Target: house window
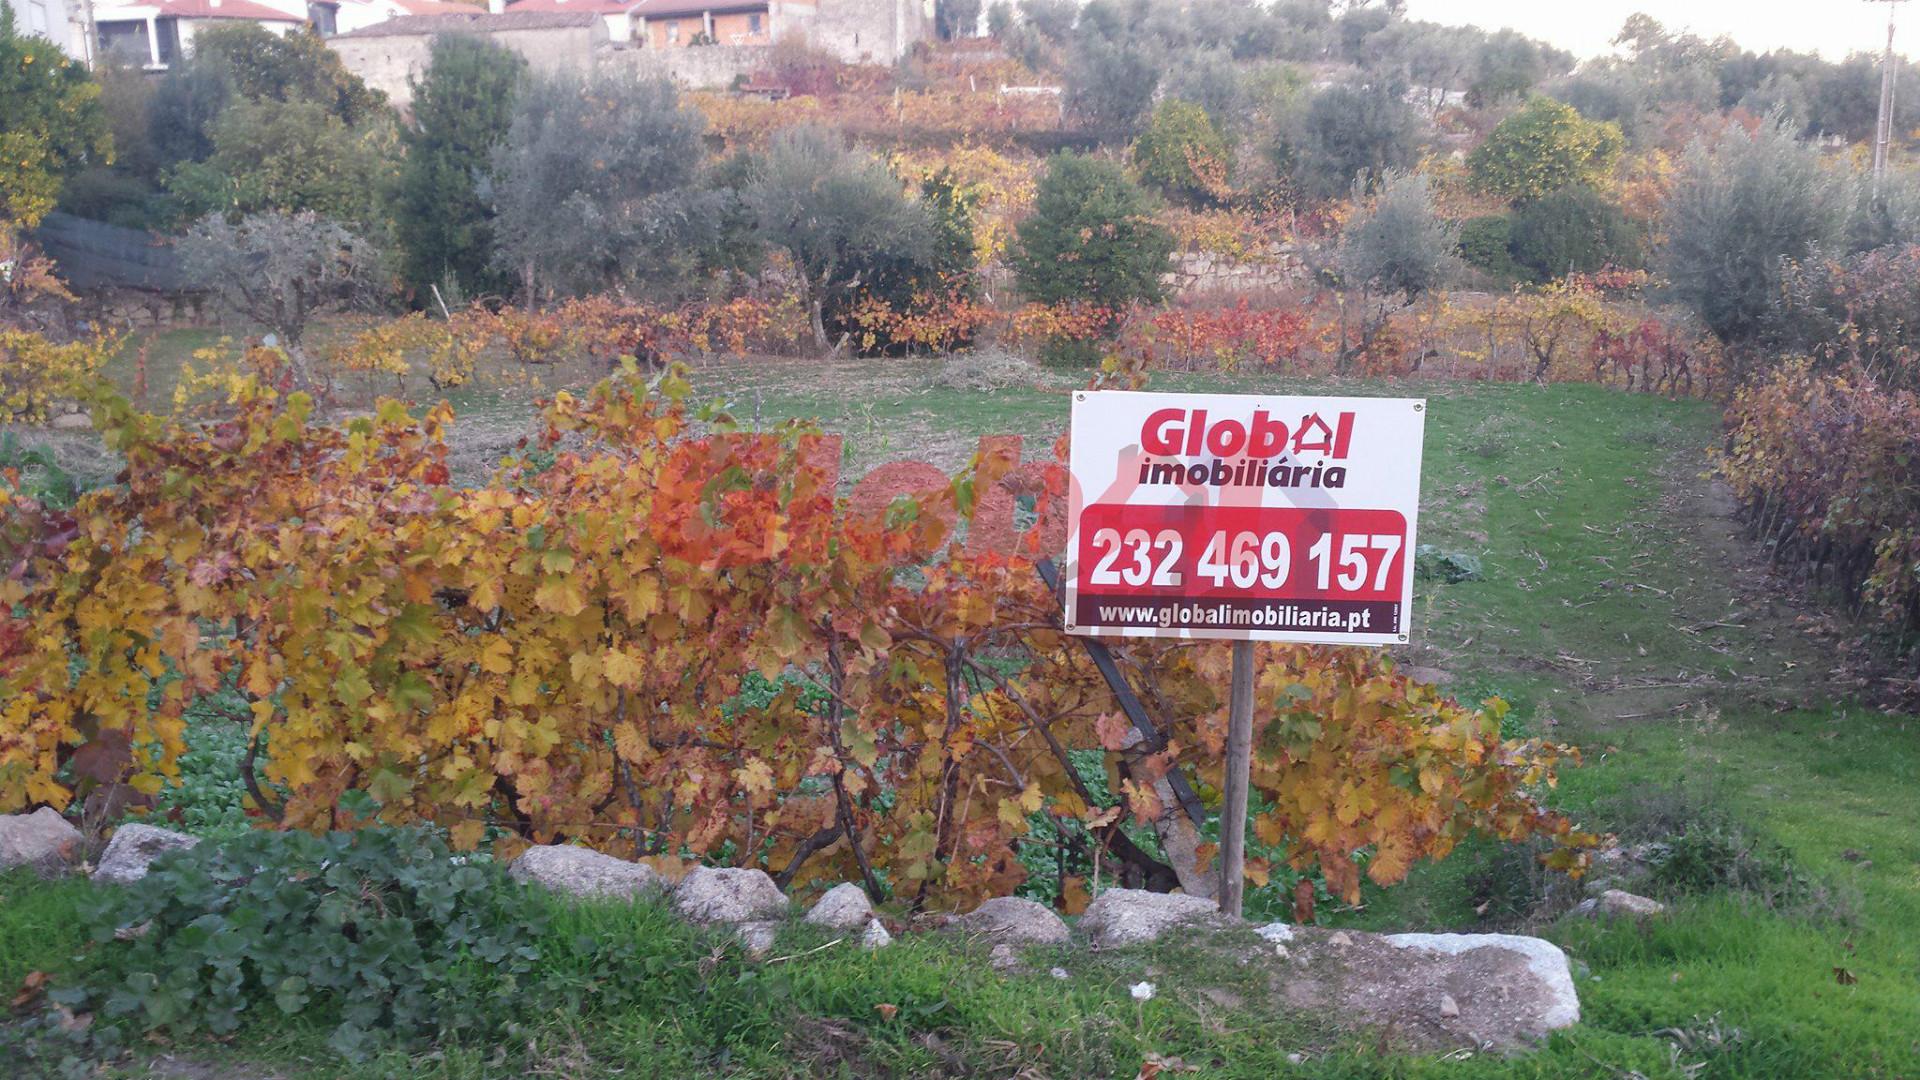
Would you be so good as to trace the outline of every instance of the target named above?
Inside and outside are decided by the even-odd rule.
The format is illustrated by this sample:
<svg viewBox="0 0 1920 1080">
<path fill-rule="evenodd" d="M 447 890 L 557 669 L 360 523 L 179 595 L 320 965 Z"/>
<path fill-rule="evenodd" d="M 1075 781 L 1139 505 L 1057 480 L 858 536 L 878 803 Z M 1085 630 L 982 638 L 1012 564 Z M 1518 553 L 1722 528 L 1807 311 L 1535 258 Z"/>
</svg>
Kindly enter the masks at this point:
<svg viewBox="0 0 1920 1080">
<path fill-rule="evenodd" d="M 151 63 L 151 52 L 148 39 L 148 26 L 144 20 L 109 20 L 96 23 L 100 50 L 103 54 L 115 57 L 137 66 L 145 66 Z"/>
<path fill-rule="evenodd" d="M 308 18 L 317 33 L 323 37 L 331 37 L 337 33 L 337 14 L 334 5 L 310 2 L 307 7 Z"/>
<path fill-rule="evenodd" d="M 759 13 L 750 13 L 748 16 L 748 24 L 749 34 L 754 35 L 758 35 L 762 33 L 762 15 Z"/>
<path fill-rule="evenodd" d="M 164 18 L 156 20 L 156 39 L 159 61 L 162 66 L 169 66 L 181 54 L 178 21 L 174 18 Z"/>
<path fill-rule="evenodd" d="M 674 44 L 678 42 L 679 38 L 679 24 L 678 21 L 667 23 L 666 34 L 666 40 L 668 44 Z"/>
</svg>

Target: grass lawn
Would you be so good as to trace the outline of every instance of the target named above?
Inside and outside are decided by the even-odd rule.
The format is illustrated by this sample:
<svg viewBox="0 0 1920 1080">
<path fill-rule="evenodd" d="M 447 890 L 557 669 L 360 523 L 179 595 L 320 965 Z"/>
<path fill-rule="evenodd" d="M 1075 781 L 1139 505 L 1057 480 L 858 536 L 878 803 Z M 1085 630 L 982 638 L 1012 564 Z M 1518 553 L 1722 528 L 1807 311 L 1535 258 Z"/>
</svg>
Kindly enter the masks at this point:
<svg viewBox="0 0 1920 1080">
<path fill-rule="evenodd" d="M 584 990 L 580 1007 L 527 1001 L 525 1030 L 512 1048 L 447 1046 L 348 1068 L 326 1055 L 320 1033 L 261 1022 L 231 1043 L 177 1046 L 201 1076 L 1134 1076 L 1148 1051 L 1180 1059 L 1206 1077 L 1920 1078 L 1920 719 L 1860 708 L 1838 675 L 1828 619 L 1779 598 L 1704 475 L 1718 420 L 1714 406 L 1580 386 L 1292 382 L 1254 376 L 1162 376 L 1154 389 L 1315 391 L 1424 396 L 1430 400 L 1420 541 L 1480 558 L 1482 580 L 1420 586 L 1414 645 L 1395 653 L 1467 698 L 1499 694 L 1515 704 L 1515 728 L 1579 745 L 1587 765 L 1566 774 L 1552 799 L 1591 827 L 1647 838 L 1675 828 L 1720 828 L 1786 869 L 1779 892 L 1715 889 L 1676 895 L 1670 915 L 1640 925 L 1567 919 L 1531 926 L 1522 913 L 1538 884 L 1523 857 L 1492 843 L 1475 844 L 1323 921 L 1369 929 L 1530 929 L 1560 943 L 1575 961 L 1584 1019 L 1531 1057 L 1406 1058 L 1338 1039 L 1251 993 L 1217 993 L 1234 975 L 1162 954 L 1036 957 L 1037 974 L 1003 978 L 955 942 L 912 938 L 876 955 L 835 947 L 772 965 L 745 964 L 649 907 L 560 913 L 542 952 L 563 968 L 580 936 L 608 933 L 636 943 L 632 971 L 659 989 Z M 1022 433 L 1037 457 L 1063 429 L 1074 378 L 990 394 L 939 387 L 931 361 L 717 363 L 697 369 L 695 387 L 753 422 L 812 416 L 847 437 L 850 479 L 879 461 L 910 456 L 956 467 L 981 433 Z M 0 992 L 29 970 L 68 969 L 80 942 L 70 923 L 79 888 L 0 880 Z M 1125 991 L 1143 972 L 1162 982 L 1162 995 L 1139 1009 Z M 525 408 L 513 396 L 473 393 L 465 403 L 508 415 Z M 796 954 L 819 943 L 796 927 L 778 951 Z M 1280 911 L 1279 898 L 1254 896 L 1250 906 Z M 1045 974 L 1057 962 L 1074 975 L 1064 983 Z"/>
</svg>

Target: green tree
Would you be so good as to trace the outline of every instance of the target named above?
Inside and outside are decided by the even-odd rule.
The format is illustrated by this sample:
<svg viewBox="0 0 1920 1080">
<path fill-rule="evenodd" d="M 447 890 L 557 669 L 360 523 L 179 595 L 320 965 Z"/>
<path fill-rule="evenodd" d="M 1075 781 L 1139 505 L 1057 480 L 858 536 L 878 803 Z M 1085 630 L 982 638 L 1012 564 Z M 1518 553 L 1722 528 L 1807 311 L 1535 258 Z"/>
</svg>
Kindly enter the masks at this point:
<svg viewBox="0 0 1920 1080">
<path fill-rule="evenodd" d="M 1076 302 L 1117 309 L 1136 301 L 1158 301 L 1162 295 L 1162 279 L 1175 243 L 1168 232 L 1152 220 L 1153 201 L 1113 163 L 1069 153 L 1054 156 L 1037 188 L 1033 212 L 1019 225 L 1011 260 L 1022 291 L 1033 300 L 1048 304 Z"/>
<path fill-rule="evenodd" d="M 1276 79 L 1285 80 L 1292 72 L 1271 67 L 1245 72 L 1235 60 L 1234 54 L 1224 49 L 1198 49 L 1170 58 L 1160 88 L 1163 97 L 1194 103 L 1204 109 L 1215 130 L 1232 143 L 1245 130 L 1257 107 L 1254 100 L 1256 92 L 1266 92 Z"/>
<path fill-rule="evenodd" d="M 1513 260 L 1537 281 L 1553 280 L 1572 272 L 1589 272 L 1609 266 L 1632 268 L 1641 264 L 1643 255 L 1639 232 L 1621 209 L 1592 188 L 1578 185 L 1564 188 L 1522 205 L 1513 213 L 1509 248 Z"/>
<path fill-rule="evenodd" d="M 380 193 L 389 185 L 395 157 L 391 124 L 380 116 L 359 128 L 350 127 L 320 103 L 302 100 L 286 101 L 271 100 L 238 102 L 227 109 L 212 128 L 213 153 L 204 161 L 179 164 L 167 176 L 167 185 L 191 217 L 217 212 L 236 217 L 270 210 L 291 213 L 309 211 L 350 224 L 364 235 L 378 230 L 381 220 L 377 211 Z"/>
<path fill-rule="evenodd" d="M 828 348 L 827 310 L 842 308 L 882 265 L 897 259 L 923 264 L 932 258 L 935 236 L 926 208 L 908 197 L 898 179 L 878 160 L 848 148 L 837 136 L 816 127 L 789 128 L 776 134 L 758 173 L 743 194 L 765 244 L 787 252 L 799 277 L 817 346 Z"/>
<path fill-rule="evenodd" d="M 492 263 L 492 208 L 481 192 L 491 185 L 492 154 L 511 126 L 516 95 L 526 75 L 527 65 L 520 55 L 482 38 L 466 35 L 446 35 L 432 41 L 429 67 L 416 88 L 412 103 L 413 122 L 401 135 L 408 155 L 400 170 L 394 201 L 395 236 L 403 254 L 402 272 L 406 281 L 418 288 L 450 281 L 466 294 L 501 291 L 508 281 Z"/>
<path fill-rule="evenodd" d="M 703 153 L 701 116 L 683 106 L 670 82 L 603 68 L 586 77 L 567 73 L 529 79 L 517 97 L 507 135 L 493 153 L 494 257 L 498 268 L 519 277 L 528 303 L 552 293 L 571 294 L 626 287 L 667 288 L 691 273 L 722 217 L 710 194 L 694 189 Z"/>
<path fill-rule="evenodd" d="M 236 95 L 223 66 L 215 62 L 201 63 L 190 57 L 175 61 L 154 87 L 146 118 L 154 155 L 155 175 L 163 179 L 167 170 L 181 163 L 204 160 L 214 152 L 212 132 L 215 124 Z"/>
<path fill-rule="evenodd" d="M 1184 101 L 1168 99 L 1156 108 L 1147 128 L 1133 147 L 1133 156 L 1142 178 L 1165 193 L 1200 202 L 1216 200 L 1227 194 L 1228 146 L 1201 106 Z"/>
<path fill-rule="evenodd" d="M 1547 97 L 1534 97 L 1521 109 L 1500 122 L 1468 159 L 1469 178 L 1475 190 L 1516 201 L 1535 199 L 1570 185 L 1591 185 L 1603 178 L 1618 160 L 1626 142 L 1618 125 L 1588 121 L 1570 106 Z"/>
<path fill-rule="evenodd" d="M 1826 166 L 1817 147 L 1797 141 L 1784 123 L 1770 123 L 1751 134 L 1731 126 L 1713 147 L 1698 141 L 1684 155 L 1665 208 L 1663 230 L 1666 240 L 1659 262 L 1674 295 L 1697 312 L 1708 327 L 1726 341 L 1745 342 L 1758 332 L 1763 316 L 1779 291 L 1782 259 L 1801 260 L 1817 248 L 1837 248 L 1843 239 L 1854 194 L 1850 177 Z"/>
<path fill-rule="evenodd" d="M 1389 171 L 1410 168 L 1417 159 L 1421 129 L 1417 113 L 1387 86 L 1340 84 L 1316 94 L 1307 107 L 1301 131 L 1284 148 L 1291 151 L 1298 181 L 1309 194 L 1333 198 L 1346 192 L 1357 177 L 1377 178 Z"/>
<path fill-rule="evenodd" d="M 271 33 L 255 23 L 235 21 L 199 31 L 193 41 L 193 64 L 213 67 L 224 75 L 238 96 L 254 101 L 311 102 L 322 106 L 347 125 L 358 125 L 386 107 L 384 95 L 367 87 L 363 81 L 344 67 L 337 54 L 309 27 L 283 35 Z"/>
<path fill-rule="evenodd" d="M 0 217 L 30 228 L 52 209 L 64 179 L 90 163 L 110 162 L 112 143 L 108 121 L 100 102 L 100 88 L 81 65 L 70 60 L 46 39 L 16 34 L 12 7 L 0 5 Z"/>
</svg>

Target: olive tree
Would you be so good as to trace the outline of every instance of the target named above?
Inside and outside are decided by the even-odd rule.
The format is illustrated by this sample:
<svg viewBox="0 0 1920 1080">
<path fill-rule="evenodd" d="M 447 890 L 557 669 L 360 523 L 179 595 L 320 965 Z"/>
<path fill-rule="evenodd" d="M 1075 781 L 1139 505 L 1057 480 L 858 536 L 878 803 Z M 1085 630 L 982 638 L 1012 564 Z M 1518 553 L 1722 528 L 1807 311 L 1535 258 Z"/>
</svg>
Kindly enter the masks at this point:
<svg viewBox="0 0 1920 1080">
<path fill-rule="evenodd" d="M 1666 204 L 1660 264 L 1674 296 L 1697 312 L 1709 328 L 1726 341 L 1742 341 L 1753 337 L 1780 287 L 1782 259 L 1800 259 L 1816 248 L 1834 246 L 1842 239 L 1853 202 L 1850 177 L 1825 165 L 1817 148 L 1797 141 L 1786 125 L 1776 120 L 1751 133 L 1731 126 L 1713 146 L 1697 141 L 1686 151 Z"/>
<path fill-rule="evenodd" d="M 817 346 L 829 347 L 824 312 L 855 294 L 881 264 L 900 259 L 923 261 L 931 256 L 933 230 L 926 210 L 907 195 L 901 182 L 878 160 L 847 147 L 837 135 L 817 127 L 789 128 L 775 135 L 755 178 L 744 189 L 743 200 L 763 241 L 790 256 L 801 287 Z"/>
<path fill-rule="evenodd" d="M 1362 313 L 1362 337 L 1354 350 L 1347 350 L 1344 317 L 1342 322 L 1343 360 L 1364 349 L 1386 325 L 1393 306 L 1405 307 L 1442 285 L 1457 267 L 1457 228 L 1436 212 L 1430 180 L 1424 176 L 1389 171 L 1381 176 L 1371 199 L 1367 195 L 1367 177 L 1356 178 L 1352 194 L 1357 209 L 1342 230 L 1336 256 L 1339 279 L 1347 293 L 1357 292 Z"/>
<path fill-rule="evenodd" d="M 1087 127 L 1103 133 L 1132 134 L 1151 107 L 1162 74 L 1159 63 L 1143 44 L 1131 39 L 1115 41 L 1082 32 L 1077 38 L 1064 76 L 1066 107 Z"/>
<path fill-rule="evenodd" d="M 1330 198 L 1347 191 L 1357 177 L 1381 178 L 1387 171 L 1409 168 L 1418 160 L 1422 124 L 1414 109 L 1385 85 L 1340 84 L 1327 88 L 1313 97 L 1301 122 L 1301 130 L 1285 138 L 1285 148 L 1294 162 L 1300 183 L 1309 193 Z"/>
<path fill-rule="evenodd" d="M 702 160 L 702 117 L 681 105 L 672 83 L 603 67 L 585 77 L 565 72 L 531 79 L 518 94 L 508 132 L 492 153 L 491 176 L 481 189 L 492 197 L 496 266 L 519 277 L 528 304 L 546 295 L 669 284 L 691 270 L 692 255 L 705 247 L 700 239 L 716 227 L 721 215 L 694 186 Z"/>
<path fill-rule="evenodd" d="M 207 288 L 222 305 L 275 333 L 294 361 L 296 374 L 304 379 L 307 373 L 301 343 L 310 322 L 321 313 L 368 306 L 384 298 L 386 282 L 375 247 L 340 223 L 310 212 L 289 213 L 268 210 L 233 221 L 221 214 L 210 214 L 195 224 L 177 246 L 182 268 L 189 279 Z"/>
</svg>

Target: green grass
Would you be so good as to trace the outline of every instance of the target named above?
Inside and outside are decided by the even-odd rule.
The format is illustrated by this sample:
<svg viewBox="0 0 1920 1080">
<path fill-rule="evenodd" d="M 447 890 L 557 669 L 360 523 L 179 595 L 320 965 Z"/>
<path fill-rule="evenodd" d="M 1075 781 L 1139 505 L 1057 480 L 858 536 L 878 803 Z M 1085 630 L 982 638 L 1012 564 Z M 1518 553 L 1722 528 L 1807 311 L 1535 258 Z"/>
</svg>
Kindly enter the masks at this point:
<svg viewBox="0 0 1920 1080">
<path fill-rule="evenodd" d="M 36 971 L 50 972 L 69 970 L 87 938 L 77 914 L 82 900 L 91 890 L 86 881 L 70 879 L 47 882 L 29 871 L 19 870 L 0 875 L 0 1000 L 8 999 L 29 973 Z"/>
<path fill-rule="evenodd" d="M 284 1073 L 321 1076 L 943 1076 L 1132 1077 L 1146 1051 L 1184 1059 L 1208 1077 L 1511 1077 L 1788 1078 L 1920 1077 L 1920 722 L 1836 701 L 1823 679 L 1833 659 L 1763 579 L 1701 477 L 1718 422 L 1713 406 L 1579 386 L 1341 383 L 1198 375 L 1160 378 L 1154 389 L 1285 390 L 1419 395 L 1430 398 L 1421 541 L 1481 557 L 1483 580 L 1421 586 L 1414 646 L 1399 653 L 1471 699 L 1497 693 L 1515 703 L 1516 729 L 1579 745 L 1587 764 L 1565 774 L 1552 800 L 1592 828 L 1634 830 L 1663 815 L 1729 821 L 1758 841 L 1776 845 L 1817 887 L 1814 898 L 1776 904 L 1724 891 L 1676 897 L 1670 916 L 1641 925 L 1564 920 L 1537 928 L 1518 921 L 1536 886 L 1523 856 L 1492 842 L 1471 843 L 1392 890 L 1368 888 L 1358 909 L 1322 911 L 1327 922 L 1371 929 L 1533 929 L 1562 944 L 1582 973 L 1583 1022 L 1527 1058 L 1399 1058 L 1328 1035 L 1242 986 L 1222 1005 L 1202 992 L 1233 986 L 1232 974 L 1159 954 L 1036 958 L 1038 973 L 1008 978 L 989 972 L 978 949 L 913 936 L 877 955 L 838 946 L 766 966 L 710 959 L 716 944 L 651 909 L 600 908 L 559 916 L 545 948 L 552 969 L 578 986 L 581 1003 L 527 1001 L 525 1028 L 500 1046 L 441 1046 L 425 1057 L 392 1057 L 343 1073 L 298 1026 L 259 1026 L 229 1047 L 195 1043 L 192 1053 L 227 1068 L 258 1060 Z M 981 433 L 1017 432 L 1037 457 L 1063 429 L 1074 376 L 1054 375 L 1052 386 L 980 395 L 936 388 L 927 360 L 815 363 L 784 361 L 718 363 L 695 372 L 696 390 L 763 424 L 808 415 L 848 437 L 849 480 L 880 460 L 910 456 L 956 467 Z M 79 942 L 69 916 L 82 886 L 0 882 L 0 993 L 26 970 L 59 968 Z M 605 983 L 572 944 L 585 936 L 635 942 L 619 981 Z M 1139 1010 L 1124 985 L 1155 970 L 1163 994 Z M 510 413 L 524 403 L 475 391 L 471 403 Z M 822 941 L 795 930 L 777 951 L 796 954 Z M 1057 961 L 1075 973 L 1064 983 L 1044 974 Z"/>
</svg>

